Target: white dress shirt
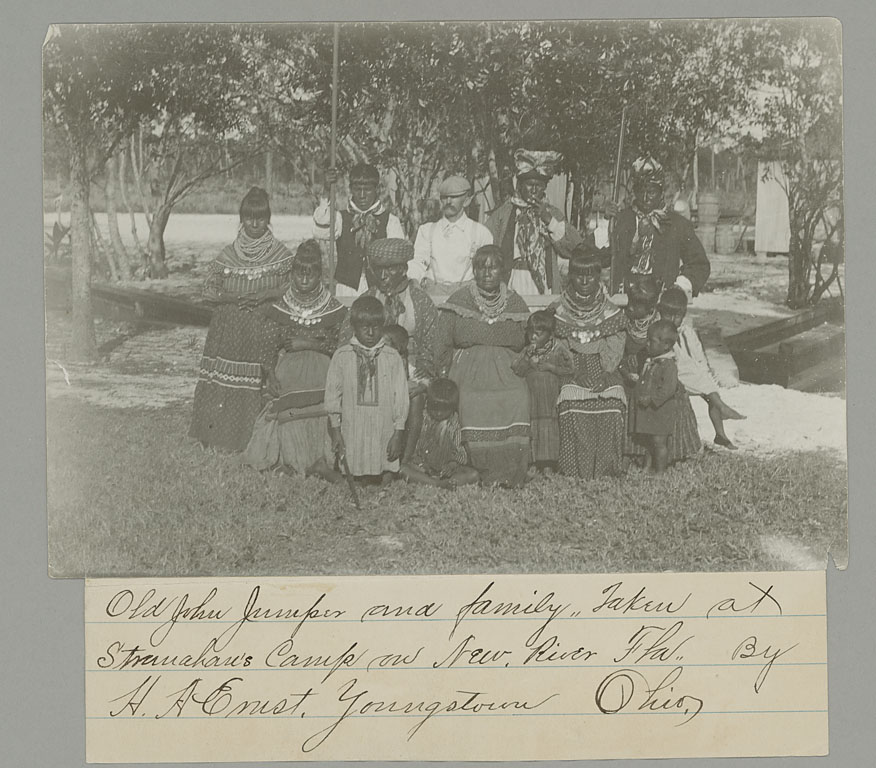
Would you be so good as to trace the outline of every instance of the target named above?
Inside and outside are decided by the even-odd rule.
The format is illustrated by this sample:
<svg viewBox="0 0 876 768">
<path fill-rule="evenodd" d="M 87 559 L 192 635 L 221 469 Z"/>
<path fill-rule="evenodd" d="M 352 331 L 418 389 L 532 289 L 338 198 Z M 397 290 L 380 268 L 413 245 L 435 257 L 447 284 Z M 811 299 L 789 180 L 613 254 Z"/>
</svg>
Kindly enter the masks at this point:
<svg viewBox="0 0 876 768">
<path fill-rule="evenodd" d="M 415 242 L 415 251 L 414 256 L 408 267 L 408 275 L 415 280 L 420 280 L 424 277 L 438 283 L 459 283 L 473 279 L 471 260 L 473 255 L 480 247 L 494 243 L 492 233 L 483 225 L 470 219 L 464 212 L 456 221 L 452 222 L 443 217 L 438 222 L 428 222 L 420 226 Z"/>
</svg>

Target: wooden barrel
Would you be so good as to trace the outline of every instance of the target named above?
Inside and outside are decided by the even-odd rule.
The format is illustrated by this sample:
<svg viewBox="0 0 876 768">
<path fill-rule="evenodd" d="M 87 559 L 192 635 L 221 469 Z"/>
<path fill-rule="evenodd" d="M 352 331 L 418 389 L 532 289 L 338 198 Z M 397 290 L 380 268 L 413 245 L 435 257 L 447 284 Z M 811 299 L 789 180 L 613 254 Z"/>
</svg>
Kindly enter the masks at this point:
<svg viewBox="0 0 876 768">
<path fill-rule="evenodd" d="M 730 254 L 735 253 L 736 247 L 738 240 L 738 235 L 734 230 L 732 225 L 726 224 L 716 226 L 715 245 L 715 251 L 719 254 Z"/>
<path fill-rule="evenodd" d="M 715 253 L 716 237 L 716 227 L 713 225 L 707 225 L 699 224 L 696 228 L 696 232 L 697 236 L 707 253 Z"/>
<path fill-rule="evenodd" d="M 698 193 L 697 202 L 698 221 L 700 225 L 715 226 L 718 220 L 720 209 L 720 201 L 717 193 L 706 192 Z"/>
</svg>

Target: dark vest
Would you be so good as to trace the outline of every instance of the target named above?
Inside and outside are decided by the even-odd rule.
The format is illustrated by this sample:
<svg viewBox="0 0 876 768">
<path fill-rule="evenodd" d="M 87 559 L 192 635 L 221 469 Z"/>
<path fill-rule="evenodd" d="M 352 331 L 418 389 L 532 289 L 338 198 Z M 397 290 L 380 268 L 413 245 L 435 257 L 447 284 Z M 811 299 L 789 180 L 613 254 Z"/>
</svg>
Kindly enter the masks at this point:
<svg viewBox="0 0 876 768">
<path fill-rule="evenodd" d="M 336 282 L 343 284 L 353 289 L 358 289 L 365 263 L 365 252 L 357 246 L 355 235 L 352 231 L 353 214 L 347 210 L 340 211 L 342 218 L 342 228 L 340 236 L 337 241 L 337 263 L 334 277 Z M 382 239 L 386 237 L 388 219 L 390 214 L 387 210 L 376 216 L 378 224 L 376 232 L 372 235 L 372 239 Z M 371 281 L 369 276 L 369 286 Z"/>
</svg>

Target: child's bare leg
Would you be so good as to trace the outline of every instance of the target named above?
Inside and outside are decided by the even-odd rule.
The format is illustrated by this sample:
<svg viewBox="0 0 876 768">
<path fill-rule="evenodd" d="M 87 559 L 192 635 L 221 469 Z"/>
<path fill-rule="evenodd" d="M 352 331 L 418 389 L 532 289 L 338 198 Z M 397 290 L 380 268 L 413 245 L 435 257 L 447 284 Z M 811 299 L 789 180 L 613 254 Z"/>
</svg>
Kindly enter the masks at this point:
<svg viewBox="0 0 876 768">
<path fill-rule="evenodd" d="M 708 394 L 706 398 L 709 403 L 710 411 L 713 407 L 718 409 L 723 420 L 743 420 L 748 418 L 725 403 L 718 391 Z"/>
<path fill-rule="evenodd" d="M 458 486 L 472 484 L 476 484 L 479 480 L 479 473 L 473 467 L 467 466 L 459 466 L 453 473 L 449 481 L 455 486 Z"/>
<path fill-rule="evenodd" d="M 448 489 L 452 489 L 454 485 L 452 481 L 439 478 L 433 477 L 417 467 L 410 464 L 402 464 L 400 470 L 400 475 L 409 482 Z"/>
<path fill-rule="evenodd" d="M 735 413 L 722 402 L 720 395 L 716 392 L 706 397 L 708 404 L 708 409 L 709 417 L 715 431 L 715 443 L 734 451 L 736 447 L 727 436 L 723 424 L 725 408 Z"/>
<path fill-rule="evenodd" d="M 669 435 L 651 435 L 652 472 L 657 473 L 662 473 L 667 469 L 669 456 L 668 447 Z"/>
</svg>

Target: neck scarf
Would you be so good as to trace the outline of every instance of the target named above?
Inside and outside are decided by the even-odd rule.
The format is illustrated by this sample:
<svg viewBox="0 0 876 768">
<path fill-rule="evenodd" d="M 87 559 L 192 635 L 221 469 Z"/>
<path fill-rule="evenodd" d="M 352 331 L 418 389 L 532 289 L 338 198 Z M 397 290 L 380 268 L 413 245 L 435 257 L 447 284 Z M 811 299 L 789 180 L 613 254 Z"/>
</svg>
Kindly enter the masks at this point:
<svg viewBox="0 0 876 768">
<path fill-rule="evenodd" d="M 351 200 L 349 204 L 349 210 L 353 214 L 351 228 L 357 246 L 364 252 L 378 230 L 379 224 L 378 217 L 384 213 L 382 201 L 378 199 L 371 207 L 364 211 L 359 209 Z"/>
<path fill-rule="evenodd" d="M 351 345 L 356 355 L 357 373 L 357 405 L 378 405 L 379 401 L 377 370 L 378 357 L 384 345 L 382 338 L 374 347 L 369 348 L 364 346 L 354 337 L 351 341 Z"/>
<path fill-rule="evenodd" d="M 515 243 L 519 252 L 527 267 L 540 294 L 545 292 L 545 239 L 547 235 L 546 227 L 532 205 L 515 195 L 511 200 L 516 209 L 516 226 Z"/>
<path fill-rule="evenodd" d="M 655 234 L 661 233 L 663 227 L 669 219 L 669 212 L 668 207 L 653 210 L 647 213 L 643 212 L 638 206 L 633 205 L 633 210 L 636 216 L 636 231 L 633 238 L 632 247 L 632 255 L 635 261 L 631 269 L 632 273 L 649 275 L 653 273 L 653 242 Z"/>
<path fill-rule="evenodd" d="M 381 300 L 384 305 L 387 317 L 386 324 L 397 324 L 401 315 L 405 313 L 406 309 L 402 296 L 409 286 L 410 279 L 403 279 L 397 287 L 390 292 L 384 293 L 378 290 L 378 298 L 383 297 Z"/>
</svg>

